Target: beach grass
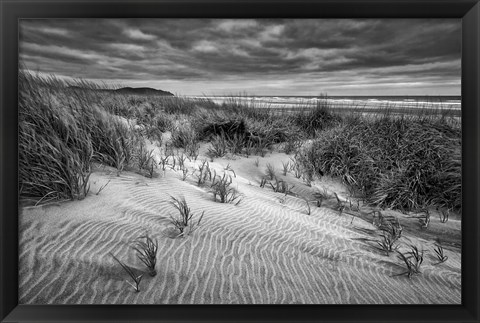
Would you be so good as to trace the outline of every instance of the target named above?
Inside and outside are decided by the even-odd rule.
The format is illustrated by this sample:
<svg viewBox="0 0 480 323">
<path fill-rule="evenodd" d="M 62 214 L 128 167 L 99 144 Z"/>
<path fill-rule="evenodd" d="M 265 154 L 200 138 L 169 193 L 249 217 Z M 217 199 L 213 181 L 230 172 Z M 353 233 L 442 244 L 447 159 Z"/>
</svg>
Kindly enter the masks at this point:
<svg viewBox="0 0 480 323">
<path fill-rule="evenodd" d="M 197 160 L 200 142 L 210 142 L 208 157 L 213 159 L 227 154 L 264 156 L 270 151 L 283 149 L 287 153 L 294 155 L 291 166 L 296 178 L 303 178 L 309 185 L 313 179 L 327 175 L 338 178 L 360 195 L 370 205 L 407 211 L 436 207 L 461 212 L 461 128 L 457 118 L 447 113 L 432 113 L 431 108 L 413 114 L 397 109 L 385 109 L 375 113 L 353 108 L 347 112 L 339 112 L 330 106 L 328 100 L 318 100 L 317 106 L 286 111 L 258 105 L 257 103 L 232 97 L 223 104 L 217 104 L 207 99 L 117 94 L 98 90 L 99 86 L 81 81 L 72 85 L 53 77 L 46 78 L 22 70 L 19 74 L 19 175 L 20 197 L 42 203 L 52 200 L 81 199 L 88 195 L 89 189 L 88 179 L 94 162 L 114 167 L 120 172 L 129 167 L 153 170 L 151 156 L 144 146 L 144 139 L 156 140 L 160 146 L 169 145 L 182 150 L 185 156 Z M 214 134 L 206 135 L 207 131 L 227 124 L 232 127 Z M 166 131 L 171 133 L 171 140 L 164 144 L 162 136 Z"/>
</svg>

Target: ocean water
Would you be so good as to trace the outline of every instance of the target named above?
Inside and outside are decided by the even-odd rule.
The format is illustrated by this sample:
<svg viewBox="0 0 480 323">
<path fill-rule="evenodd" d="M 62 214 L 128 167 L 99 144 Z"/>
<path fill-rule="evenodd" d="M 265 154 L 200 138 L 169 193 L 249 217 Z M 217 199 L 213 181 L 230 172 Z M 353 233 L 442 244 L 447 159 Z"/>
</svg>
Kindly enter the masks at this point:
<svg viewBox="0 0 480 323">
<path fill-rule="evenodd" d="M 253 105 L 260 108 L 290 109 L 305 108 L 311 108 L 326 101 L 330 107 L 337 109 L 363 109 L 371 111 L 387 109 L 394 111 L 403 111 L 407 110 L 416 111 L 421 110 L 426 111 L 438 112 L 446 110 L 452 111 L 457 114 L 460 114 L 461 108 L 461 96 L 338 96 L 324 97 L 302 96 L 192 96 L 196 98 L 208 99 L 219 104 L 233 102 L 240 102 L 246 105 Z"/>
</svg>

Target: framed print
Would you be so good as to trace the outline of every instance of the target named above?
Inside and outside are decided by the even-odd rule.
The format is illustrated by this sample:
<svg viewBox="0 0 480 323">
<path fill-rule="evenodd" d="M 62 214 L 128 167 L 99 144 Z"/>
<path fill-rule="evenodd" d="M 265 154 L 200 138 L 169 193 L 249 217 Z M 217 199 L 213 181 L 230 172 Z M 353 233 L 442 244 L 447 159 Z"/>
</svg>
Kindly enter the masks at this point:
<svg viewBox="0 0 480 323">
<path fill-rule="evenodd" d="M 427 321 L 478 322 L 479 103 L 479 3 L 473 0 L 453 1 L 261 1 L 61 1 L 1 2 L 2 34 L 1 282 L 1 322 L 52 321 L 72 322 L 301 321 Z"/>
</svg>

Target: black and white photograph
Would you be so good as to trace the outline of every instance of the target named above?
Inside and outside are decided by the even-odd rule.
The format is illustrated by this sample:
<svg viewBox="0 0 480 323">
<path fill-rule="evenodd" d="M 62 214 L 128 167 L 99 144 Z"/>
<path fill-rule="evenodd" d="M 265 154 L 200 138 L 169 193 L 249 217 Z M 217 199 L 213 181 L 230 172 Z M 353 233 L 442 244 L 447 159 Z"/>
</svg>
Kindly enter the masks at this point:
<svg viewBox="0 0 480 323">
<path fill-rule="evenodd" d="M 453 18 L 269 19 L 171 18 L 19 19 L 18 65 L 18 303 L 28 305 L 125 304 L 369 304 L 462 305 L 462 20 Z"/>
</svg>

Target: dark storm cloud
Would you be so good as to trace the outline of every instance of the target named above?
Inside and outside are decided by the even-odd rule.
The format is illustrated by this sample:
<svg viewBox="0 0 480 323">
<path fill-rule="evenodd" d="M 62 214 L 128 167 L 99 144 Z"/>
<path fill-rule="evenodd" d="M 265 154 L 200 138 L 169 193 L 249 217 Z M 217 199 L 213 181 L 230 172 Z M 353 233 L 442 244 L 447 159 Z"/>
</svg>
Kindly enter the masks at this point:
<svg viewBox="0 0 480 323">
<path fill-rule="evenodd" d="M 28 69 L 70 77 L 140 84 L 172 84 L 177 92 L 188 91 L 195 85 L 204 84 L 196 93 L 210 92 L 209 86 L 218 90 L 226 90 L 230 86 L 232 91 L 256 89 L 264 94 L 297 94 L 288 92 L 294 88 L 301 94 L 316 94 L 323 89 L 335 91 L 334 85 L 363 91 L 370 84 L 375 88 L 382 79 L 387 89 L 393 90 L 395 82 L 404 86 L 409 83 L 434 91 L 444 84 L 457 94 L 460 89 L 461 20 L 429 20 L 401 19 L 379 20 L 368 19 L 358 20 L 271 20 L 157 19 L 54 19 L 48 20 L 21 20 L 19 58 Z"/>
</svg>

